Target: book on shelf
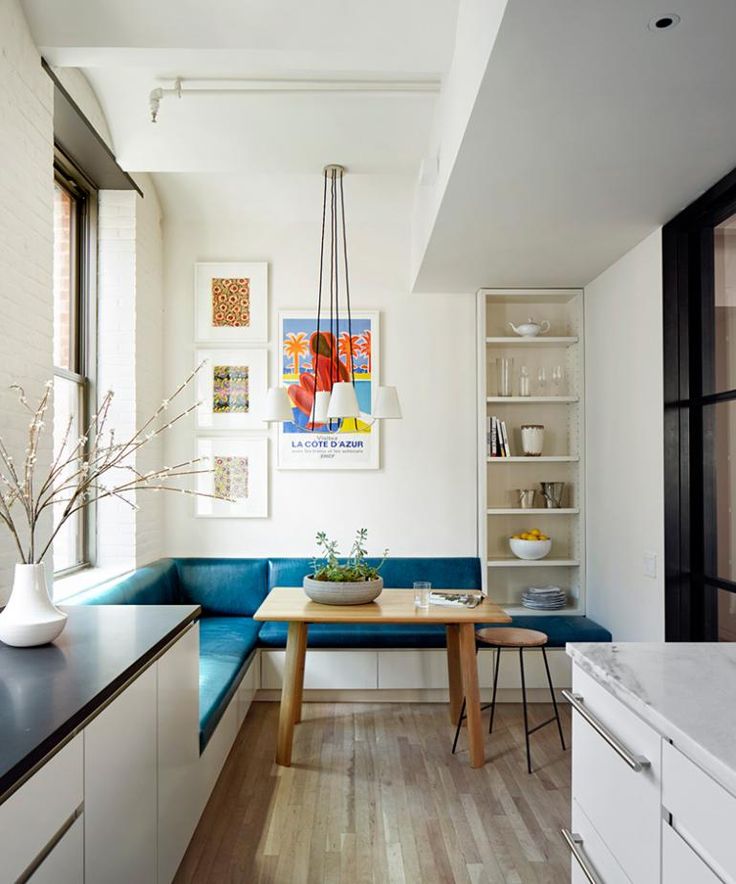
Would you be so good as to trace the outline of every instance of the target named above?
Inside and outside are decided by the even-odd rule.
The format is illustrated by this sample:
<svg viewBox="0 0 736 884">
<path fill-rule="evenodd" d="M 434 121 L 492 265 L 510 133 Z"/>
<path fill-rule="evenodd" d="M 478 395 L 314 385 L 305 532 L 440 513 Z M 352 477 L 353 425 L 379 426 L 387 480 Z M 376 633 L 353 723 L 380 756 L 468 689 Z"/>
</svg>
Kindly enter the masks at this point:
<svg viewBox="0 0 736 884">
<path fill-rule="evenodd" d="M 487 456 L 492 458 L 501 457 L 501 458 L 510 457 L 510 449 L 508 433 L 506 422 L 494 416 L 492 416 L 487 419 Z"/>
</svg>

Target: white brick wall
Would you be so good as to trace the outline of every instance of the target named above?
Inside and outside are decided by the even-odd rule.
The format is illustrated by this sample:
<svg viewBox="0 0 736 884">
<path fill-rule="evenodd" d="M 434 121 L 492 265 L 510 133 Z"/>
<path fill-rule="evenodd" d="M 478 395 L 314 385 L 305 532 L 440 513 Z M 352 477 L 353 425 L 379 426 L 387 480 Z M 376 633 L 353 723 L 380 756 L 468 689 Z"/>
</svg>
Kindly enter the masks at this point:
<svg viewBox="0 0 736 884">
<path fill-rule="evenodd" d="M 32 398 L 40 396 L 44 382 L 52 376 L 52 245 L 53 143 L 51 83 L 41 67 L 39 58 L 17 0 L 0 0 L 0 189 L 0 433 L 20 457 L 25 449 L 27 416 L 20 411 L 16 396 L 8 388 L 10 383 L 22 383 Z M 6 531 L 0 532 L 0 603 L 7 599 L 17 555 Z M 39 461 L 40 471 L 49 465 L 51 445 L 50 435 L 46 439 Z"/>
</svg>

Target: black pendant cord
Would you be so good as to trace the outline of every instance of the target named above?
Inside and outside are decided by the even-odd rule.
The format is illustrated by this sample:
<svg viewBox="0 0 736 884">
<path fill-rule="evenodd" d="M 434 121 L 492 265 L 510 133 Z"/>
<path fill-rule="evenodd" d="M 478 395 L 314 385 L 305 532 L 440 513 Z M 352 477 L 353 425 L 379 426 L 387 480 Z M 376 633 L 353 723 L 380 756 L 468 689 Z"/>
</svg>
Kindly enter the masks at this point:
<svg viewBox="0 0 736 884">
<path fill-rule="evenodd" d="M 330 198 L 330 318 L 330 340 L 329 345 L 330 367 L 330 378 L 333 389 L 336 379 L 336 361 L 335 346 L 337 329 L 335 327 L 336 305 L 336 288 L 335 269 L 336 265 L 335 214 L 336 209 L 335 198 L 336 170 L 332 168 L 331 173 Z M 333 422 L 331 418 L 328 422 L 328 430 L 333 431 Z"/>
<path fill-rule="evenodd" d="M 350 377 L 353 387 L 355 387 L 353 343 L 350 292 L 347 246 L 343 179 L 341 175 L 340 184 L 340 206 L 341 210 L 344 270 L 348 330 L 348 346 L 350 362 Z M 354 420 L 356 433 L 358 429 L 358 422 L 356 417 Z"/>
<path fill-rule="evenodd" d="M 313 376 L 314 380 L 313 389 L 313 399 L 311 419 L 312 429 L 314 431 L 316 412 L 316 400 L 317 388 L 318 366 L 320 351 L 320 329 L 322 298 L 325 235 L 326 217 L 327 195 L 327 177 L 325 176 L 323 188 L 323 205 L 321 231 L 320 257 L 318 291 L 318 301 L 316 331 L 316 346 L 313 365 Z"/>
</svg>

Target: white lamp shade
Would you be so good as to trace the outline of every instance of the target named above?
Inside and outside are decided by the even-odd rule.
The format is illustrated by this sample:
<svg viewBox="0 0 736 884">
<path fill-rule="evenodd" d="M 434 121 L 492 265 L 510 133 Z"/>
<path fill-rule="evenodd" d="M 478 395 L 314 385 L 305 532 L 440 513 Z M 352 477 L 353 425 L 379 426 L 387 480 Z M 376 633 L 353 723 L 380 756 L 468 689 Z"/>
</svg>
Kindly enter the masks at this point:
<svg viewBox="0 0 736 884">
<path fill-rule="evenodd" d="M 313 417 L 312 419 L 315 424 L 323 424 L 327 422 L 328 418 L 328 411 L 331 398 L 331 395 L 329 391 L 318 391 L 315 396 L 315 405 L 313 411 Z"/>
<path fill-rule="evenodd" d="M 379 386 L 377 392 L 373 415 L 374 419 L 398 419 L 402 418 L 400 403 L 396 387 L 390 386 Z"/>
<path fill-rule="evenodd" d="M 293 421 L 293 416 L 292 405 L 285 387 L 270 387 L 267 392 L 263 420 L 265 422 L 289 422 Z"/>
<path fill-rule="evenodd" d="M 336 382 L 333 387 L 327 412 L 327 417 L 335 419 L 344 418 L 359 418 L 360 412 L 356 395 L 352 383 L 348 382 Z"/>
</svg>

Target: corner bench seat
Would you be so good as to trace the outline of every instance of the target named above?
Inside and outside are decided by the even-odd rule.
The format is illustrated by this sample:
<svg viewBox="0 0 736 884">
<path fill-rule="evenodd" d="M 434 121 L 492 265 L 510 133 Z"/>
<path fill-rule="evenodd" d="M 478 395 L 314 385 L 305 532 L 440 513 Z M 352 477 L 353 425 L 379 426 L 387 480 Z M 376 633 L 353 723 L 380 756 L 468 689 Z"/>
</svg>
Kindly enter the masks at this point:
<svg viewBox="0 0 736 884">
<path fill-rule="evenodd" d="M 304 576 L 313 570 L 310 558 L 241 559 L 227 558 L 171 558 L 158 560 L 118 580 L 94 588 L 66 601 L 70 604 L 199 604 L 203 610 L 200 621 L 200 746 L 203 751 L 248 668 L 256 648 L 285 648 L 288 627 L 286 623 L 253 621 L 252 617 L 273 586 L 299 586 Z M 309 631 L 309 646 L 317 648 L 445 648 L 445 627 L 430 624 L 314 624 Z M 480 559 L 467 557 L 422 558 L 390 558 L 381 569 L 386 586 L 409 589 L 415 579 L 429 580 L 437 587 L 476 590 L 482 588 Z M 611 632 L 586 617 L 573 615 L 525 615 L 512 618 L 510 625 L 542 630 L 549 635 L 549 647 L 564 647 L 567 641 L 610 642 Z"/>
</svg>

